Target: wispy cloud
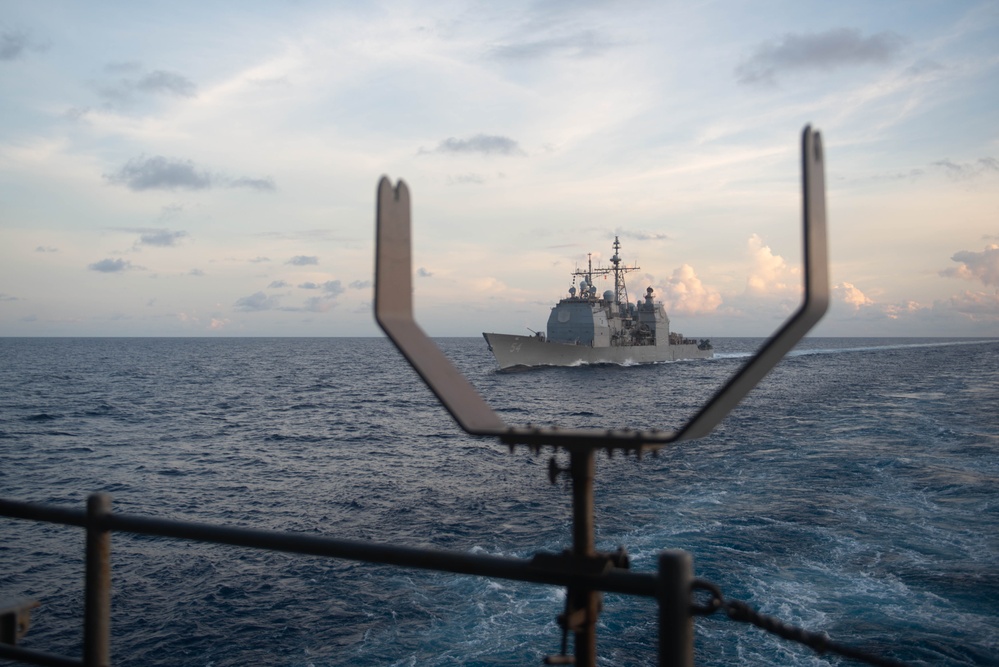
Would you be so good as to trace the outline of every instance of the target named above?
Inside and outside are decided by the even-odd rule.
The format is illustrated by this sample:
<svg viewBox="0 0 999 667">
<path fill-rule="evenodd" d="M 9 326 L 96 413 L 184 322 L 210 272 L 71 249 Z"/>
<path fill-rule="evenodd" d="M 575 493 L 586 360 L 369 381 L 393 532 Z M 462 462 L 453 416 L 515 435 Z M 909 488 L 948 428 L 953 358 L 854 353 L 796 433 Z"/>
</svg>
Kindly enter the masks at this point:
<svg viewBox="0 0 999 667">
<path fill-rule="evenodd" d="M 135 81 L 135 89 L 144 92 L 159 94 L 167 94 L 182 97 L 193 97 L 196 93 L 196 86 L 189 80 L 179 74 L 162 70 L 156 70 Z"/>
<path fill-rule="evenodd" d="M 88 269 L 99 272 L 106 273 L 115 273 L 134 269 L 139 267 L 134 267 L 130 261 L 119 258 L 107 258 L 88 265 Z"/>
<path fill-rule="evenodd" d="M 656 240 L 656 241 L 669 240 L 670 238 L 667 234 L 640 230 L 629 230 L 617 229 L 614 235 L 626 238 L 629 238 L 641 241 L 645 241 Z"/>
<path fill-rule="evenodd" d="M 485 178 L 479 174 L 471 173 L 467 174 L 448 176 L 448 184 L 450 185 L 477 184 L 476 185 L 485 183 Z"/>
<path fill-rule="evenodd" d="M 319 286 L 323 291 L 324 295 L 309 298 L 307 301 L 304 310 L 311 312 L 327 312 L 335 306 L 337 298 L 345 291 L 339 279 L 326 282 Z"/>
<path fill-rule="evenodd" d="M 47 45 L 39 42 L 33 39 L 28 32 L 19 30 L 12 30 L 0 32 L 0 61 L 10 61 L 17 60 L 26 53 L 30 51 L 40 52 L 46 49 Z"/>
<path fill-rule="evenodd" d="M 146 157 L 142 156 L 129 161 L 116 172 L 111 174 L 104 174 L 104 178 L 114 184 L 123 185 L 134 191 L 157 190 L 202 190 L 217 186 L 232 188 L 245 188 L 261 191 L 272 191 L 276 189 L 271 178 L 231 178 L 217 174 L 196 166 L 193 161 L 159 156 Z"/>
<path fill-rule="evenodd" d="M 97 84 L 98 95 L 110 105 L 115 106 L 128 105 L 141 95 L 155 95 L 185 98 L 192 98 L 197 96 L 197 86 L 187 78 L 180 74 L 164 70 L 156 70 L 133 77 L 124 77 L 114 81 Z M 112 63 L 106 69 L 112 73 L 131 73 L 141 69 L 141 65 L 129 62 L 127 63 Z"/>
<path fill-rule="evenodd" d="M 226 187 L 235 188 L 246 188 L 261 191 L 273 191 L 277 189 L 272 178 L 252 178 L 242 177 L 229 180 L 225 183 Z"/>
<path fill-rule="evenodd" d="M 125 231 L 139 232 L 140 236 L 135 246 L 145 245 L 159 247 L 174 247 L 178 245 L 180 241 L 188 236 L 187 231 L 173 231 L 168 229 L 148 228 L 126 228 Z"/>
<path fill-rule="evenodd" d="M 883 32 L 865 37 L 858 29 L 840 28 L 818 33 L 788 33 L 778 40 L 769 41 L 757 47 L 754 54 L 736 68 L 736 78 L 742 84 L 774 84 L 778 75 L 797 70 L 829 70 L 847 66 L 888 63 L 895 58 L 904 44 L 903 38 L 893 32 Z"/>
<path fill-rule="evenodd" d="M 526 155 L 515 140 L 507 137 L 495 135 L 478 134 L 466 139 L 460 139 L 452 137 L 442 140 L 435 149 L 430 150 L 421 148 L 418 154 L 472 154 L 477 153 L 487 155 Z"/>
<path fill-rule="evenodd" d="M 263 291 L 259 291 L 249 296 L 240 298 L 235 302 L 234 307 L 237 310 L 247 312 L 257 312 L 275 309 L 279 306 L 280 297 L 276 296 L 267 296 Z"/>
<path fill-rule="evenodd" d="M 588 58 L 600 56 L 618 44 L 594 30 L 588 29 L 564 35 L 514 41 L 495 45 L 487 52 L 490 57 L 503 60 L 534 60 L 552 57 L 579 58 Z"/>
<path fill-rule="evenodd" d="M 212 177 L 208 172 L 198 169 L 192 161 L 171 159 L 161 156 L 133 158 L 115 173 L 103 176 L 111 183 L 123 185 L 134 191 L 162 189 L 167 190 L 183 189 L 192 190 L 201 190 L 209 188 L 212 183 Z"/>
<path fill-rule="evenodd" d="M 322 286 L 323 291 L 330 295 L 337 296 L 343 293 L 344 289 L 340 280 L 331 280 L 323 283 Z"/>
<path fill-rule="evenodd" d="M 288 264 L 297 266 L 318 265 L 320 259 L 316 256 L 308 256 L 300 255 L 292 257 L 285 263 Z"/>
<path fill-rule="evenodd" d="M 949 178 L 958 181 L 963 181 L 976 179 L 987 174 L 995 174 L 999 173 L 999 160 L 991 157 L 984 157 L 972 163 L 957 163 L 947 159 L 937 161 L 933 163 L 933 166 L 943 170 Z"/>
</svg>

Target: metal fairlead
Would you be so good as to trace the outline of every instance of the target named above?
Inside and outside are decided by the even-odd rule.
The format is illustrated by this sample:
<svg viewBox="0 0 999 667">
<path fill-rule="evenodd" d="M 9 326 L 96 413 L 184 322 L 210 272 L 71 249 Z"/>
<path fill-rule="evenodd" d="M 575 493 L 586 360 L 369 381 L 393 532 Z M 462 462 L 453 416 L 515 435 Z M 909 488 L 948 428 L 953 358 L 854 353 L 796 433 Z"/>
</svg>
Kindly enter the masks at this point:
<svg viewBox="0 0 999 667">
<path fill-rule="evenodd" d="M 612 569 L 618 567 L 612 554 L 596 553 L 594 546 L 593 496 L 596 450 L 633 452 L 654 451 L 672 442 L 705 437 L 823 316 L 829 306 L 829 288 L 823 154 L 820 134 L 806 125 L 802 134 L 802 157 L 804 298 L 799 308 L 756 353 L 686 424 L 676 431 L 617 429 L 570 429 L 508 426 L 415 322 L 412 301 L 411 218 L 410 191 L 401 179 L 394 188 L 386 176 L 378 183 L 376 221 L 375 316 L 379 325 L 463 430 L 472 435 L 495 437 L 512 448 L 523 444 L 537 452 L 544 445 L 569 451 L 573 499 L 573 549 L 558 561 L 567 570 Z M 596 665 L 595 625 L 600 606 L 600 593 L 585 586 L 572 586 L 562 626 L 575 632 L 575 664 Z M 552 662 L 565 664 L 569 656 L 553 656 Z M 549 473 L 554 477 L 560 472 L 557 468 Z"/>
</svg>

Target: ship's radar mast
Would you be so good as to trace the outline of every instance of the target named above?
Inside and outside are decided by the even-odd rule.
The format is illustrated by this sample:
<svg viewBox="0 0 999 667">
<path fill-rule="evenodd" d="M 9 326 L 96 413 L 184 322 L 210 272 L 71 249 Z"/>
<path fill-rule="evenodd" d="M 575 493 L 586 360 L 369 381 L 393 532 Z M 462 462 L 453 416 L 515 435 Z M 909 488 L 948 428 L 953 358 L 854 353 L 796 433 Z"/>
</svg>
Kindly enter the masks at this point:
<svg viewBox="0 0 999 667">
<path fill-rule="evenodd" d="M 592 254 L 588 252 L 588 264 L 586 270 L 577 270 L 573 272 L 574 280 L 576 276 L 584 277 L 588 285 L 594 285 L 593 276 L 614 274 L 614 303 L 619 306 L 628 305 L 628 298 L 624 276 L 627 272 L 639 270 L 640 267 L 622 265 L 619 252 L 620 246 L 619 239 L 616 235 L 613 245 L 614 253 L 611 259 L 612 267 L 602 267 L 592 268 Z M 582 292 L 580 296 L 586 296 Z"/>
</svg>

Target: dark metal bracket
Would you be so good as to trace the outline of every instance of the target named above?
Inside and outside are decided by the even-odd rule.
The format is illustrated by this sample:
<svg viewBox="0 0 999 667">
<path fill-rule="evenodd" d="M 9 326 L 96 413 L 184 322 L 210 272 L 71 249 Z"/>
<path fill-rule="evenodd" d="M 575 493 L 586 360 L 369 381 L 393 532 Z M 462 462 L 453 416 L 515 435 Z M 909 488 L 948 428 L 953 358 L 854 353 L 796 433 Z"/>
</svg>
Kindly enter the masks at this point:
<svg viewBox="0 0 999 667">
<path fill-rule="evenodd" d="M 820 133 L 806 126 L 802 134 L 802 165 L 804 268 L 804 296 L 802 304 L 751 359 L 678 431 L 543 428 L 507 426 L 418 325 L 414 318 L 412 302 L 411 220 L 409 188 L 401 179 L 394 188 L 386 176 L 378 183 L 377 202 L 375 316 L 380 326 L 460 426 L 471 435 L 493 436 L 510 445 L 551 446 L 569 449 L 600 449 L 633 451 L 654 450 L 672 442 L 706 436 L 823 316 L 829 305 L 829 288 L 823 153 Z"/>
<path fill-rule="evenodd" d="M 0 643 L 10 645 L 16 645 L 29 629 L 31 621 L 31 610 L 39 606 L 39 602 L 32 600 L 16 600 L 18 601 L 0 603 Z"/>
<path fill-rule="evenodd" d="M 497 437 L 509 446 L 526 445 L 538 452 L 543 445 L 569 450 L 570 466 L 563 471 L 553 460 L 548 472 L 553 484 L 560 473 L 567 472 L 572 480 L 572 548 L 561 555 L 536 554 L 534 566 L 571 573 L 621 570 L 628 567 L 623 547 L 617 555 L 596 552 L 595 545 L 593 484 L 595 473 L 595 453 L 598 449 L 632 451 L 639 455 L 673 442 L 706 436 L 823 316 L 829 305 L 829 289 L 823 154 L 820 134 L 806 126 L 802 135 L 802 166 L 804 265 L 804 302 L 764 346 L 678 431 L 661 431 L 539 428 L 507 426 L 415 322 L 412 301 L 411 210 L 409 189 L 401 179 L 394 188 L 386 176 L 379 181 L 377 196 L 376 237 L 375 316 L 380 326 L 456 421 L 468 434 Z M 547 657 L 546 664 L 574 664 L 590 666 L 596 665 L 596 625 L 601 606 L 601 593 L 589 584 L 568 585 L 565 612 L 558 617 L 563 631 L 561 654 Z M 688 598 L 689 559 L 687 555 L 672 577 L 673 587 L 660 593 L 675 602 L 660 608 L 660 624 L 683 630 L 668 637 L 660 636 L 660 664 L 692 665 L 692 626 L 684 600 Z M 568 632 L 574 634 L 574 656 L 568 655 Z"/>
</svg>

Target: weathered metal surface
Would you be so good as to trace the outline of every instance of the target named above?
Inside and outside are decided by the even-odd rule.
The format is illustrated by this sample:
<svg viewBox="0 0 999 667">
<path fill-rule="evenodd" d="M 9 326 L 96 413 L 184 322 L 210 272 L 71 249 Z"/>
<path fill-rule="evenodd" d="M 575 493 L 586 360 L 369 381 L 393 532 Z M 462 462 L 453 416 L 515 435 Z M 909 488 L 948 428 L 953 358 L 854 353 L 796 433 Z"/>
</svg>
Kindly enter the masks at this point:
<svg viewBox="0 0 999 667">
<path fill-rule="evenodd" d="M 110 561 L 111 537 L 106 521 L 111 514 L 111 498 L 109 494 L 100 493 L 89 496 L 87 505 L 86 557 L 84 603 L 84 664 L 88 667 L 110 667 L 110 617 L 111 595 Z"/>
<path fill-rule="evenodd" d="M 560 586 L 585 585 L 605 592 L 655 597 L 655 576 L 613 567 L 605 571 L 554 571 L 529 559 L 525 559 L 381 544 L 373 542 L 337 539 L 300 533 L 241 528 L 210 524 L 161 519 L 136 515 L 111 513 L 104 518 L 103 525 L 110 531 L 153 535 L 289 553 L 294 553 L 449 572 Z M 0 499 L 0 515 L 23 519 L 36 510 L 58 510 L 70 520 L 54 522 L 81 525 L 86 516 L 84 512 Z"/>
<path fill-rule="evenodd" d="M 34 600 L 18 600 L 0 603 L 0 643 L 10 645 L 16 645 L 19 639 L 25 635 L 30 627 L 31 619 L 31 610 L 38 607 L 39 603 Z"/>
<path fill-rule="evenodd" d="M 693 667 L 693 618 L 690 612 L 691 582 L 693 581 L 693 568 L 691 554 L 676 550 L 669 550 L 660 554 L 658 564 L 659 571 L 657 596 L 659 604 L 659 667 Z"/>
</svg>

